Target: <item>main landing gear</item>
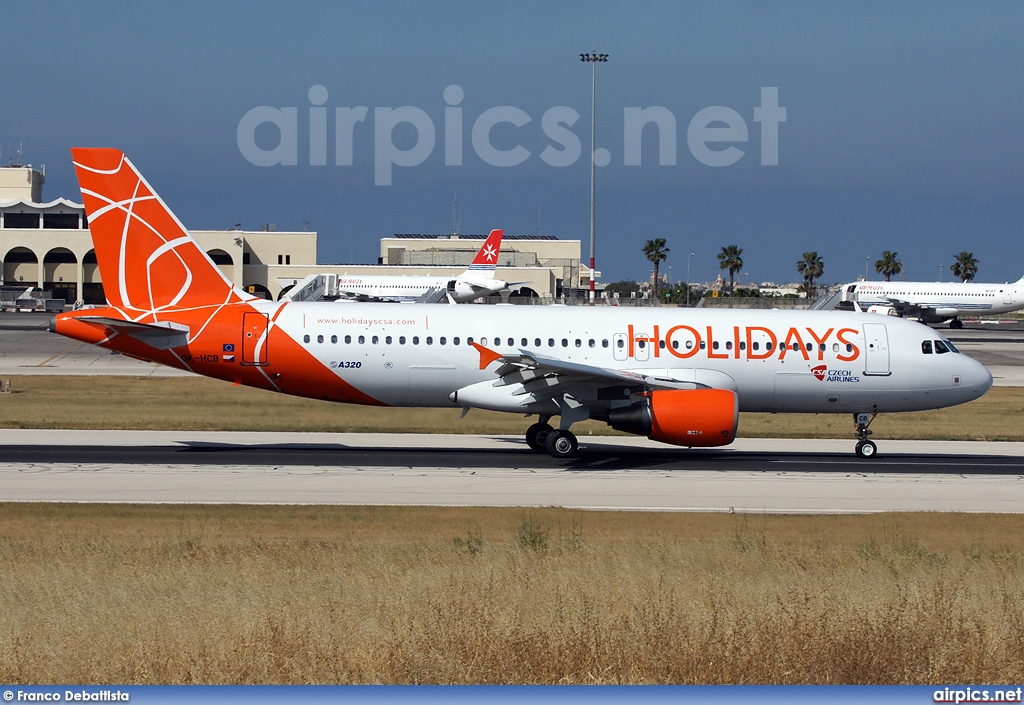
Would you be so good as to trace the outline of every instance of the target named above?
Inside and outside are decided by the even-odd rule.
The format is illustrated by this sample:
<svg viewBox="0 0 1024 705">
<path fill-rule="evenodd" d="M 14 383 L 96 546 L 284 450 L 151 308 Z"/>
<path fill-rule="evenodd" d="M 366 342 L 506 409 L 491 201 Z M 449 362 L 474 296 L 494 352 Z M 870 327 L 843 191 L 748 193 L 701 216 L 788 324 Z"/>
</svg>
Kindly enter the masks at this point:
<svg viewBox="0 0 1024 705">
<path fill-rule="evenodd" d="M 954 317 L 949 323 L 949 327 L 952 329 L 962 329 L 964 324 L 958 317 Z"/>
<path fill-rule="evenodd" d="M 539 422 L 530 426 L 526 433 L 526 442 L 531 449 L 537 452 L 546 452 L 553 457 L 561 459 L 573 456 L 578 450 L 578 442 L 576 436 L 568 430 L 553 429 L 548 422 L 551 417 L 541 416 Z"/>
<path fill-rule="evenodd" d="M 872 413 L 858 413 L 854 414 L 854 419 L 857 426 L 856 434 L 858 439 L 855 449 L 857 456 L 863 459 L 869 459 L 875 457 L 877 450 L 876 444 L 868 439 L 868 436 L 873 433 L 868 428 L 877 415 L 877 411 Z"/>
</svg>

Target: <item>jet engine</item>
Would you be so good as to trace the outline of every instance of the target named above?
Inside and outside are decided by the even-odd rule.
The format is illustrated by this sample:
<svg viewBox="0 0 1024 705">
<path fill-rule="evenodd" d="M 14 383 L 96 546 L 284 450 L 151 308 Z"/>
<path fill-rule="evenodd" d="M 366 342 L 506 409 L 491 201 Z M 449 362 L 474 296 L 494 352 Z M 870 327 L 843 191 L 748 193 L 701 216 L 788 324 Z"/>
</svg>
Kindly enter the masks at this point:
<svg viewBox="0 0 1024 705">
<path fill-rule="evenodd" d="M 738 422 L 738 397 L 734 391 L 720 389 L 697 389 L 693 390 L 658 390 L 647 393 L 641 401 L 630 406 L 611 409 L 608 415 L 608 424 L 617 430 L 646 436 L 653 440 L 676 445 L 694 447 L 711 447 L 727 445 L 734 440 Z"/>
</svg>

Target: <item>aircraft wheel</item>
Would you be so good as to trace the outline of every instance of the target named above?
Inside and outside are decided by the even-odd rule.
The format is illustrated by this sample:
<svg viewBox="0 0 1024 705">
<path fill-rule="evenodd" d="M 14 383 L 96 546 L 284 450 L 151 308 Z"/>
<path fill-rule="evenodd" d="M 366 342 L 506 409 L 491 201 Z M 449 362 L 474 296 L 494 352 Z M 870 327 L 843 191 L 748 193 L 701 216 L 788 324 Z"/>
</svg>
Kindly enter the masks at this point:
<svg viewBox="0 0 1024 705">
<path fill-rule="evenodd" d="M 537 452 L 542 452 L 546 451 L 546 439 L 553 429 L 548 423 L 535 423 L 529 427 L 526 433 L 526 442 L 531 449 Z"/>
<path fill-rule="evenodd" d="M 951 329 L 962 329 L 964 324 L 960 319 L 956 318 L 949 323 Z"/>
<path fill-rule="evenodd" d="M 877 447 L 875 443 L 871 441 L 861 441 L 857 443 L 855 451 L 858 456 L 863 459 L 870 459 L 876 456 L 877 451 Z"/>
<path fill-rule="evenodd" d="M 574 434 L 569 431 L 555 430 L 547 434 L 545 444 L 547 452 L 553 457 L 561 459 L 574 456 L 578 450 L 578 441 Z"/>
</svg>

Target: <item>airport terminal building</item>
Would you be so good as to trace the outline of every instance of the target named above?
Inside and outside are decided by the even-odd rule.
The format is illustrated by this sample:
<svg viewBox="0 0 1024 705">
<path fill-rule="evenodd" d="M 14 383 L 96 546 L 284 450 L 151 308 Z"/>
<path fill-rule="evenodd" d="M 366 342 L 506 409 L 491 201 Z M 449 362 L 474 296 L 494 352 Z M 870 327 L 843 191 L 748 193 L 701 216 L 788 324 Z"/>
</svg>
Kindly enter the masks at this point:
<svg viewBox="0 0 1024 705">
<path fill-rule="evenodd" d="M 465 270 L 487 235 L 397 235 L 382 239 L 377 265 L 326 265 L 317 263 L 317 232 L 278 232 L 270 226 L 258 231 L 236 230 L 191 230 L 192 234 L 230 281 L 255 294 L 274 299 L 311 274 L 364 275 L 418 275 L 453 276 Z M 44 289 L 69 303 L 104 304 L 105 299 L 83 204 L 60 198 L 46 203 L 41 199 L 46 170 L 29 165 L 0 167 L 0 285 L 29 286 Z M 590 272 L 580 261 L 580 240 L 508 235 L 504 236 L 496 277 L 516 284 L 514 293 L 544 297 L 562 296 L 589 286 Z"/>
</svg>

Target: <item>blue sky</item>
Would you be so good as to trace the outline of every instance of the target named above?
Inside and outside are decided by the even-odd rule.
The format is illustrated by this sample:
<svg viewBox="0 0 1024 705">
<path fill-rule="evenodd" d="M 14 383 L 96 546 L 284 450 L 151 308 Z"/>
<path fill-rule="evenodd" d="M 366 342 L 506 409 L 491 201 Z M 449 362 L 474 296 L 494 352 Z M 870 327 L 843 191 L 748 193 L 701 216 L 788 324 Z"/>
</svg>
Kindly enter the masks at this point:
<svg viewBox="0 0 1024 705">
<path fill-rule="evenodd" d="M 0 145 L 24 145 L 24 161 L 47 166 L 46 198 L 79 197 L 70 161 L 70 146 L 115 146 L 125 151 L 189 228 L 222 228 L 275 223 L 278 229 L 317 229 L 321 262 L 375 262 L 379 238 L 396 232 L 447 232 L 453 196 L 458 194 L 463 232 L 537 233 L 559 237 L 581 239 L 587 258 L 589 229 L 590 68 L 577 55 L 592 48 L 611 56 L 598 70 L 597 141 L 612 157 L 597 173 L 597 261 L 606 281 L 649 275 L 641 245 L 654 236 L 668 240 L 673 279 L 684 279 L 688 252 L 695 281 L 715 278 L 719 248 L 733 243 L 744 249 L 744 279 L 794 281 L 796 261 L 809 249 L 825 258 L 825 281 L 853 280 L 887 248 L 898 251 L 910 279 L 936 280 L 962 249 L 975 252 L 981 281 L 1017 280 L 1024 272 L 1019 244 L 1024 215 L 1024 3 L 847 3 L 519 2 L 229 3 L 5 3 L 0 35 Z M 436 127 L 436 144 L 421 164 L 392 168 L 392 185 L 375 185 L 375 109 L 418 107 Z M 238 128 L 244 114 L 259 106 L 297 109 L 297 165 L 255 166 L 239 149 Z M 749 132 L 740 159 L 730 166 L 709 167 L 693 156 L 686 139 L 692 118 L 713 105 L 738 113 Z M 676 164 L 660 165 L 655 126 L 644 129 L 641 166 L 624 165 L 624 110 L 654 106 L 665 108 L 676 119 Z M 514 167 L 494 167 L 476 154 L 470 134 L 478 117 L 496 106 L 515 106 L 531 119 L 521 127 L 498 123 L 489 134 L 493 148 L 529 150 L 529 158 Z M 549 166 L 539 156 L 551 140 L 541 117 L 554 106 L 567 106 L 582 115 L 569 129 L 583 144 L 583 155 L 568 166 Z M 787 120 L 778 127 L 778 166 L 762 165 L 760 125 L 753 120 L 763 87 L 776 87 Z M 327 166 L 310 165 L 309 88 L 327 88 Z M 445 88 L 461 87 L 463 165 L 445 165 Z M 335 164 L 335 108 L 367 106 L 369 116 L 353 128 L 353 165 Z M 396 149 L 413 148 L 417 131 L 401 124 L 389 136 Z M 275 147 L 278 128 L 264 123 L 253 134 L 261 150 Z"/>
</svg>

